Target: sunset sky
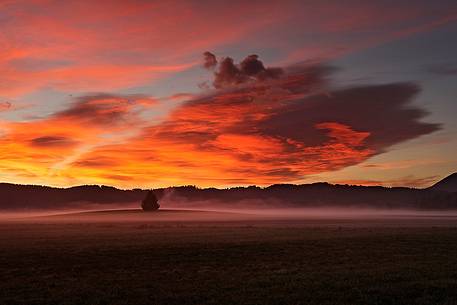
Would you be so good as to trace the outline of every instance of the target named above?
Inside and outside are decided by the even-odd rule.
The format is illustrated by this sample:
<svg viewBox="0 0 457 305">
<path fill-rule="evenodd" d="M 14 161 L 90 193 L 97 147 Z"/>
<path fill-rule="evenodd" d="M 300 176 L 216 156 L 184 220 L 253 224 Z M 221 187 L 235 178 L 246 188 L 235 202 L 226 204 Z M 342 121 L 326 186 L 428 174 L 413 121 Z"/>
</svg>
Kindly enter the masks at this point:
<svg viewBox="0 0 457 305">
<path fill-rule="evenodd" d="M 61 186 L 85 184 L 105 184 L 125 188 L 188 185 L 224 187 L 256 184 L 328 182 L 373 185 L 425 187 L 457 170 L 457 4 L 455 0 L 375 1 L 319 1 L 102 1 L 0 0 L 0 180 L 4 182 Z"/>
</svg>

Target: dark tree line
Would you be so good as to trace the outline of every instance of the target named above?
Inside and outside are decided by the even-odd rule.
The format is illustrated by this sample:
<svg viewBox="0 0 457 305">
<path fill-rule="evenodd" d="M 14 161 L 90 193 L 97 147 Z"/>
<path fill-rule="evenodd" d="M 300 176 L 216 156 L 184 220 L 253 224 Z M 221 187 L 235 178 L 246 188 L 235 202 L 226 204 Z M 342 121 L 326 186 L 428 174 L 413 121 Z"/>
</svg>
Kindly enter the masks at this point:
<svg viewBox="0 0 457 305">
<path fill-rule="evenodd" d="M 259 207 L 270 207 L 274 208 L 289 207 L 356 207 L 392 209 L 457 209 L 457 192 L 449 192 L 430 189 L 418 189 L 399 187 L 392 188 L 376 186 L 333 185 L 326 183 L 315 183 L 302 185 L 278 184 L 263 188 L 255 186 L 223 189 L 210 188 L 206 189 L 200 189 L 193 186 L 175 187 L 155 190 L 159 198 L 165 194 L 170 194 L 168 200 L 185 205 L 195 202 L 206 202 L 210 204 L 221 204 L 227 207 L 243 208 L 251 203 Z"/>
<path fill-rule="evenodd" d="M 449 192 L 431 189 L 392 188 L 343 185 L 333 185 L 325 183 L 320 183 L 300 185 L 284 184 L 273 185 L 265 188 L 255 186 L 220 189 L 212 188 L 202 189 L 191 186 L 163 188 L 152 190 L 148 196 L 148 191 L 139 189 L 127 190 L 121 190 L 113 187 L 88 185 L 68 188 L 56 188 L 41 186 L 19 185 L 0 183 L 0 210 L 48 209 L 77 207 L 81 203 L 108 204 L 113 203 L 120 204 L 124 203 L 141 202 L 145 197 L 154 195 L 156 199 L 148 199 L 148 208 L 155 209 L 155 205 L 166 195 L 166 201 L 176 206 L 186 207 L 195 203 L 207 203 L 207 205 L 242 208 L 254 203 L 258 207 L 272 208 L 293 207 L 320 207 L 325 206 L 412 209 L 457 209 L 457 192 Z"/>
<path fill-rule="evenodd" d="M 77 207 L 82 203 L 91 203 L 104 204 L 117 203 L 140 202 L 145 196 L 147 191 L 139 189 L 129 190 L 121 190 L 113 187 L 92 185 L 88 185 L 66 188 L 58 188 L 34 185 L 20 185 L 4 183 L 0 183 L 0 210 L 29 209 L 44 209 L 67 208 Z"/>
</svg>

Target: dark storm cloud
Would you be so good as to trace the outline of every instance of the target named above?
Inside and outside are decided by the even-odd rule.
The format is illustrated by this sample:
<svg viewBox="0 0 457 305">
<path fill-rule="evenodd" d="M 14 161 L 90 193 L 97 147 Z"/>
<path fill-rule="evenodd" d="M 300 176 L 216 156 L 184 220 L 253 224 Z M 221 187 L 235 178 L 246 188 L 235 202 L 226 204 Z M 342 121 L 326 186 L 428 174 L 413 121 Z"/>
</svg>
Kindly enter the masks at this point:
<svg viewBox="0 0 457 305">
<path fill-rule="evenodd" d="M 281 69 L 281 73 L 265 82 L 258 76 L 267 70 L 256 56 L 248 56 L 239 66 L 234 65 L 233 60 L 227 57 L 220 62 L 215 73 L 215 86 L 221 88 L 210 95 L 187 101 L 171 113 L 168 119 L 158 125 L 145 129 L 148 139 L 166 139 L 170 142 L 193 145 L 194 149 L 239 160 L 241 165 L 236 169 L 228 168 L 226 173 L 239 174 L 240 170 L 247 175 L 260 177 L 266 175 L 288 180 L 326 171 L 336 170 L 365 161 L 369 157 L 385 152 L 393 145 L 428 134 L 440 129 L 440 124 L 423 122 L 428 112 L 411 103 L 420 91 L 420 87 L 413 83 L 396 83 L 380 85 L 360 85 L 336 90 L 330 87 L 328 81 L 334 68 L 320 64 L 308 66 L 296 65 Z"/>
<path fill-rule="evenodd" d="M 395 84 L 362 86 L 333 91 L 326 95 L 317 95 L 297 100 L 280 109 L 258 125 L 259 131 L 263 134 L 293 139 L 308 145 L 316 145 L 324 140 L 325 134 L 315 132 L 309 133 L 304 132 L 304 127 L 310 127 L 321 122 L 338 122 L 352 127 L 356 130 L 371 132 L 365 143 L 380 153 L 392 145 L 424 135 L 440 129 L 440 124 L 425 123 L 421 120 L 428 114 L 425 110 L 411 104 L 411 102 L 420 90 L 417 85 L 410 83 L 393 83 Z"/>
<path fill-rule="evenodd" d="M 30 140 L 30 142 L 32 146 L 43 147 L 62 147 L 73 146 L 77 144 L 77 142 L 73 140 L 66 137 L 58 136 L 44 136 L 42 137 L 38 137 Z"/>
<path fill-rule="evenodd" d="M 365 144 L 379 153 L 393 145 L 440 129 L 440 124 L 422 122 L 428 113 L 424 109 L 410 104 L 420 90 L 418 85 L 411 83 L 397 83 L 382 85 L 366 85 L 308 95 L 314 86 L 318 91 L 325 82 L 319 76 L 320 71 L 325 71 L 326 67 L 310 67 L 310 70 L 303 69 L 282 79 L 259 88 L 250 87 L 217 93 L 211 96 L 188 102 L 175 112 L 180 115 L 173 120 L 161 125 L 167 129 L 166 136 L 179 140 L 194 140 L 198 142 L 217 137 L 218 133 L 252 134 L 296 141 L 307 147 L 322 145 L 328 138 L 324 131 L 314 128 L 317 124 L 325 122 L 335 122 L 349 126 L 355 130 L 370 132 Z M 189 123 L 194 124 L 196 128 L 187 128 L 175 133 L 175 128 L 184 126 Z M 224 130 L 199 128 L 200 124 L 214 127 L 224 125 Z M 189 120 L 191 112 L 202 114 L 201 119 Z M 229 124 L 223 124 L 227 119 Z"/>
<path fill-rule="evenodd" d="M 213 68 L 217 65 L 217 60 L 215 55 L 210 52 L 206 51 L 208 52 L 203 53 L 204 58 L 204 62 L 203 66 L 208 69 Z"/>
<path fill-rule="evenodd" d="M 239 64 L 235 64 L 233 59 L 229 57 L 224 58 L 218 62 L 216 59 L 215 55 L 209 52 L 204 52 L 204 67 L 209 68 L 216 68 L 214 74 L 215 78 L 213 84 L 215 88 L 224 88 L 249 82 L 260 81 L 277 78 L 283 74 L 283 70 L 280 68 L 265 68 L 262 62 L 257 55 L 249 55 Z"/>
<path fill-rule="evenodd" d="M 240 64 L 240 69 L 241 73 L 251 77 L 255 77 L 258 80 L 264 80 L 272 78 L 278 78 L 284 71 L 280 68 L 265 68 L 261 60 L 259 60 L 257 55 L 250 55 L 244 59 Z"/>
</svg>

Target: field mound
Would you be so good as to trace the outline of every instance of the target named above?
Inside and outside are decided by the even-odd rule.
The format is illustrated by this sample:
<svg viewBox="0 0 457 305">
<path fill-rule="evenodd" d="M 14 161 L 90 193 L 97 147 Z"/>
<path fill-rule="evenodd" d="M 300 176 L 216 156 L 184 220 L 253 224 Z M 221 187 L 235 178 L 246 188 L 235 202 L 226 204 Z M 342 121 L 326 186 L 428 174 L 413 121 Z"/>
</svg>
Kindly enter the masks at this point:
<svg viewBox="0 0 457 305">
<path fill-rule="evenodd" d="M 81 222 L 160 222 L 196 222 L 234 220 L 249 216 L 239 213 L 216 211 L 194 210 L 168 209 L 161 209 L 157 211 L 149 212 L 145 212 L 140 209 L 117 209 L 113 210 L 100 210 L 64 213 L 45 215 L 27 218 L 36 221 L 49 221 L 53 222 L 58 221 Z"/>
</svg>

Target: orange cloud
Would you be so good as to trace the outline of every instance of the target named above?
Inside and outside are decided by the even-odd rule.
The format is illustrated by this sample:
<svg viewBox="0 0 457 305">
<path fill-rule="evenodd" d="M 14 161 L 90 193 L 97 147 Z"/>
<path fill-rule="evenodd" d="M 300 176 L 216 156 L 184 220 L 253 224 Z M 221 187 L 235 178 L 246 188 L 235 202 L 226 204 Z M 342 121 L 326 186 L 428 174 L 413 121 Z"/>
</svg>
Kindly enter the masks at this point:
<svg viewBox="0 0 457 305">
<path fill-rule="evenodd" d="M 368 85 L 335 90 L 327 84 L 332 68 L 319 66 L 294 66 L 283 69 L 281 75 L 273 78 L 253 78 L 248 81 L 233 83 L 200 96 L 194 96 L 177 106 L 159 122 L 149 122 L 143 114 L 156 104 L 157 100 L 142 96 L 93 95 L 78 98 L 69 108 L 55 113 L 43 119 L 26 122 L 6 122 L 1 125 L 4 134 L 0 139 L 0 145 L 6 148 L 0 154 L 0 168 L 17 178 L 35 181 L 42 179 L 63 185 L 85 183 L 112 184 L 125 187 L 140 186 L 164 186 L 189 183 L 205 186 L 217 185 L 266 184 L 297 181 L 308 175 L 337 170 L 360 163 L 377 154 L 382 153 L 393 145 L 440 129 L 438 124 L 425 123 L 420 120 L 428 113 L 410 103 L 419 90 L 418 86 L 408 83 L 399 83 L 383 85 Z M 215 67 L 215 74 L 220 73 L 219 67 Z"/>
<path fill-rule="evenodd" d="M 0 153 L 0 168 L 20 176 L 35 177 L 51 177 L 61 175 L 60 170 L 68 160 L 75 158 L 81 153 L 99 145 L 105 145 L 121 141 L 125 138 L 134 135 L 145 122 L 140 116 L 141 112 L 156 104 L 155 100 L 141 96 L 125 96 L 95 95 L 77 99 L 68 109 L 54 114 L 46 118 L 21 122 L 0 122 L 0 145 L 2 149 Z"/>
<path fill-rule="evenodd" d="M 124 145 L 115 145 L 102 147 L 84 155 L 71 166 L 71 173 L 78 175 L 82 175 L 91 180 L 96 179 L 100 182 L 109 183 L 119 183 L 120 181 L 107 179 L 106 172 L 121 173 L 140 185 L 151 183 L 161 185 L 180 184 L 192 182 L 200 185 L 261 184 L 270 184 L 287 179 L 294 178 L 298 175 L 311 174 L 334 169 L 361 162 L 374 153 L 369 149 L 357 149 L 350 143 L 340 142 L 341 138 L 331 138 L 321 146 L 304 148 L 279 139 L 264 137 L 256 135 L 228 134 L 220 134 L 214 140 L 208 141 L 201 146 L 192 142 L 197 138 L 185 140 L 167 139 L 150 135 L 130 141 Z M 358 133 L 346 127 L 347 131 L 357 137 Z"/>
<path fill-rule="evenodd" d="M 307 175 L 336 170 L 363 162 L 369 157 L 381 153 L 394 144 L 437 130 L 439 126 L 418 121 L 427 113 L 408 104 L 417 91 L 417 87 L 410 84 L 396 84 L 377 86 L 364 86 L 332 91 L 327 85 L 326 76 L 331 70 L 325 67 L 294 67 L 286 70 L 285 76 L 273 80 L 253 82 L 219 90 L 207 96 L 195 97 L 173 110 L 164 121 L 143 129 L 142 133 L 122 144 L 103 146 L 81 155 L 77 161 L 71 164 L 69 172 L 103 183 L 124 184 L 127 179 L 116 181 L 106 175 L 107 170 L 130 177 L 127 186 L 134 182 L 143 185 L 164 185 L 194 183 L 201 185 L 264 184 L 298 180 Z"/>
</svg>

